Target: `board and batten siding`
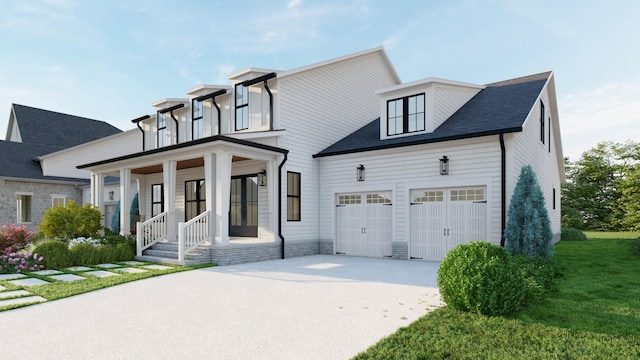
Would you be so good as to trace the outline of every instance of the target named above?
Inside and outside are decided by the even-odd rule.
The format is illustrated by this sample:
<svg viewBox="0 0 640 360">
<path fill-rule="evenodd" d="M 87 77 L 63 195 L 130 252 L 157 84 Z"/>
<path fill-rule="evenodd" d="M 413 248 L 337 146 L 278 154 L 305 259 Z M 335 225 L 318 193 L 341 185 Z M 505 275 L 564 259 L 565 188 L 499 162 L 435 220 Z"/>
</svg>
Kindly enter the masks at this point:
<svg viewBox="0 0 640 360">
<path fill-rule="evenodd" d="M 142 142 L 140 133 L 137 129 L 121 133 L 83 145 L 60 151 L 44 158 L 41 162 L 42 166 L 43 175 L 48 176 L 56 176 L 74 178 L 90 179 L 90 171 L 85 169 L 76 169 L 77 166 L 102 160 L 125 155 L 141 151 Z"/>
<path fill-rule="evenodd" d="M 317 161 L 312 156 L 370 122 L 379 117 L 379 98 L 374 94 L 375 90 L 397 84 L 394 75 L 386 63 L 381 52 L 374 52 L 368 54 L 332 63 L 297 73 L 278 79 L 277 128 L 285 129 L 287 133 L 278 138 L 277 146 L 290 150 L 283 172 L 283 185 L 282 202 L 286 205 L 286 171 L 301 172 L 301 221 L 286 221 L 286 206 L 283 206 L 283 234 L 286 240 L 318 240 L 318 182 L 323 181 L 328 177 L 323 173 L 319 179 Z"/>
<path fill-rule="evenodd" d="M 486 137 L 404 147 L 320 158 L 320 170 L 322 174 L 319 199 L 320 205 L 320 241 L 335 241 L 336 236 L 335 209 L 335 195 L 341 193 L 352 193 L 391 190 L 393 207 L 393 242 L 410 242 L 410 190 L 415 189 L 439 188 L 472 186 L 487 186 L 487 240 L 499 245 L 501 234 L 500 199 L 500 147 L 497 136 Z M 439 175 L 439 160 L 444 154 L 449 158 L 449 175 Z M 365 165 L 365 181 L 361 182 L 356 181 L 356 167 L 360 164 Z"/>
<path fill-rule="evenodd" d="M 505 136 L 507 156 L 507 207 L 508 207 L 523 166 L 530 164 L 535 173 L 539 184 L 544 195 L 553 233 L 557 238 L 560 234 L 561 220 L 560 202 L 561 190 L 561 177 L 558 162 L 563 160 L 559 156 L 556 144 L 561 143 L 555 141 L 554 137 L 559 135 L 557 114 L 551 107 L 556 105 L 550 101 L 548 86 L 544 86 L 540 98 L 536 102 L 523 125 L 523 131 Z M 540 107 L 541 99 L 545 107 L 545 143 L 540 142 Z M 549 117 L 551 117 L 551 152 L 549 148 Z M 553 188 L 556 188 L 555 209 L 553 209 Z"/>
</svg>

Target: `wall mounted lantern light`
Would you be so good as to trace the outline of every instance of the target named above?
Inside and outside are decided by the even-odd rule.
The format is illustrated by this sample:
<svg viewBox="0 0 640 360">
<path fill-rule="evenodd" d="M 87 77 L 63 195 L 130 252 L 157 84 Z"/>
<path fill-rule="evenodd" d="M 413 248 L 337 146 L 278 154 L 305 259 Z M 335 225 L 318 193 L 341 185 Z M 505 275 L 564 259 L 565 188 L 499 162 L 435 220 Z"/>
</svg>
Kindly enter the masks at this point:
<svg viewBox="0 0 640 360">
<path fill-rule="evenodd" d="M 261 170 L 257 175 L 257 179 L 259 187 L 260 186 L 266 186 L 267 184 L 266 170 Z"/>
<path fill-rule="evenodd" d="M 440 174 L 443 175 L 448 175 L 449 171 L 449 168 L 448 159 L 446 155 L 440 159 Z"/>
<path fill-rule="evenodd" d="M 114 191 L 109 191 L 108 196 L 109 194 L 109 200 L 114 200 Z"/>
<path fill-rule="evenodd" d="M 365 179 L 365 167 L 361 164 L 356 168 L 357 170 L 357 181 L 364 181 Z"/>
</svg>

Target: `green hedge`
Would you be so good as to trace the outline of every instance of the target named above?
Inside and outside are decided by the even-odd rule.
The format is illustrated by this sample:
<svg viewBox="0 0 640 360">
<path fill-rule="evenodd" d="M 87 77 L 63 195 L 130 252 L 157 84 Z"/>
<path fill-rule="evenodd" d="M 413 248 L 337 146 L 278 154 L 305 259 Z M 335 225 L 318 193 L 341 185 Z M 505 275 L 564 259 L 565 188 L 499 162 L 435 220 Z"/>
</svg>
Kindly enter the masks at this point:
<svg viewBox="0 0 640 360">
<path fill-rule="evenodd" d="M 36 247 L 33 252 L 43 257 L 43 264 L 45 269 L 64 268 L 69 267 L 74 265 L 73 258 L 66 244 L 60 241 L 49 241 L 41 244 Z"/>
<path fill-rule="evenodd" d="M 564 241 L 583 241 L 587 240 L 587 238 L 585 234 L 580 230 L 575 228 L 566 227 L 561 229 L 561 240 Z"/>
</svg>

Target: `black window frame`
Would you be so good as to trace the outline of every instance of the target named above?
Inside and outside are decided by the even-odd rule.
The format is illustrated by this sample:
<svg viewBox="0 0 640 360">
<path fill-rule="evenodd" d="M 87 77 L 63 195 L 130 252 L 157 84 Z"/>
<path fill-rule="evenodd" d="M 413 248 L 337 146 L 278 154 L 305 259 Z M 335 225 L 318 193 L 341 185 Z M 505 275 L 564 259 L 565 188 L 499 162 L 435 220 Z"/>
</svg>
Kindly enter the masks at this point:
<svg viewBox="0 0 640 360">
<path fill-rule="evenodd" d="M 195 99 L 192 99 L 191 114 L 192 112 L 191 134 L 192 140 L 196 140 L 202 138 L 204 134 L 203 120 L 204 114 L 204 109 L 202 101 L 199 101 Z M 196 128 L 199 128 L 200 132 L 198 137 L 196 137 Z M 196 113 L 196 108 L 198 108 L 200 112 Z"/>
<path fill-rule="evenodd" d="M 166 140 L 167 136 L 166 132 L 167 130 L 167 122 L 166 115 L 167 114 L 158 112 L 156 117 L 157 133 L 156 131 L 157 139 L 156 138 L 157 142 L 156 141 L 157 148 L 167 146 Z M 162 120 L 162 125 L 164 126 L 161 126 L 161 118 Z"/>
<path fill-rule="evenodd" d="M 204 188 L 205 184 L 205 179 L 194 179 L 192 180 L 186 180 L 184 186 L 185 191 L 184 198 L 184 217 L 186 222 L 192 219 L 206 211 L 206 194 L 201 193 L 207 190 Z M 196 190 L 196 199 L 188 200 L 188 183 L 197 183 Z M 189 208 L 187 205 L 190 203 L 196 203 L 196 211 L 198 213 L 190 217 L 189 216 Z"/>
<path fill-rule="evenodd" d="M 543 101 L 541 99 L 540 104 L 540 109 L 541 107 L 540 116 L 540 140 L 542 144 L 545 144 L 545 134 L 546 136 L 545 129 L 545 106 Z"/>
<path fill-rule="evenodd" d="M 403 97 L 392 99 L 387 101 L 386 111 L 387 113 L 387 136 L 393 136 L 426 131 L 426 96 L 424 92 Z M 390 116 L 389 107 L 391 103 L 395 103 L 399 101 L 402 101 L 402 131 L 391 133 L 390 130 Z M 417 107 L 415 113 L 410 113 L 409 104 L 411 98 L 417 98 L 422 97 L 422 112 L 417 111 Z M 422 114 L 421 128 L 419 125 L 420 124 L 416 119 L 416 130 L 411 131 L 409 121 L 411 115 L 417 115 Z M 395 119 L 401 117 L 397 115 L 393 117 L 395 124 Z M 416 105 L 420 100 L 416 99 Z"/>
<path fill-rule="evenodd" d="M 240 83 L 235 85 L 234 93 L 235 115 L 234 127 L 235 131 L 245 130 L 249 128 L 249 88 Z M 242 102 L 238 103 L 239 99 L 238 94 L 238 89 L 246 89 L 246 96 L 244 96 L 244 91 L 241 98 Z M 242 122 L 240 125 L 247 125 L 244 127 L 239 127 L 239 117 L 238 115 L 240 111 L 244 115 L 246 110 L 246 119 L 243 115 L 241 118 Z M 246 124 L 244 122 L 246 120 Z"/>
<path fill-rule="evenodd" d="M 552 207 L 554 211 L 556 208 L 556 189 L 554 186 L 552 189 Z"/>
<path fill-rule="evenodd" d="M 551 127 L 552 129 L 551 122 L 551 118 L 549 115 L 548 120 L 548 125 L 547 123 L 548 129 L 548 152 L 551 153 Z"/>
<path fill-rule="evenodd" d="M 301 221 L 301 173 L 297 172 L 287 171 L 287 221 L 294 221 L 298 222 Z M 297 212 L 295 211 L 297 206 Z"/>
<path fill-rule="evenodd" d="M 152 184 L 151 187 L 151 213 L 152 217 L 154 217 L 158 215 L 163 212 L 164 212 L 164 186 L 163 182 L 158 184 Z M 155 193 L 154 188 L 158 186 L 160 186 L 160 202 L 156 201 L 155 196 L 154 198 Z M 158 205 L 156 204 L 160 204 L 160 211 L 159 213 L 155 213 L 154 209 L 154 205 Z"/>
</svg>

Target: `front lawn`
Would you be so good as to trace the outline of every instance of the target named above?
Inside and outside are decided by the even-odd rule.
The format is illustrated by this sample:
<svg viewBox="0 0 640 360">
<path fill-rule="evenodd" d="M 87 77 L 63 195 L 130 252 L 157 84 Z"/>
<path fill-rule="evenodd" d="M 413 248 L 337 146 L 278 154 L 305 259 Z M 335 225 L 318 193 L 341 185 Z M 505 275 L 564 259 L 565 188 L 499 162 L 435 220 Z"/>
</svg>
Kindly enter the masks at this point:
<svg viewBox="0 0 640 360">
<path fill-rule="evenodd" d="M 484 316 L 459 312 L 448 309 L 436 310 L 378 343 L 365 352 L 358 355 L 355 359 L 462 359 L 495 358 L 543 359 L 547 358 L 628 359 L 640 358 L 640 257 L 633 257 L 628 250 L 632 239 L 638 238 L 638 234 L 600 233 L 587 233 L 589 240 L 580 242 L 561 242 L 555 246 L 555 259 L 564 265 L 564 276 L 556 280 L 557 290 L 548 294 L 544 300 L 525 309 L 515 317 L 509 318 Z"/>
</svg>

